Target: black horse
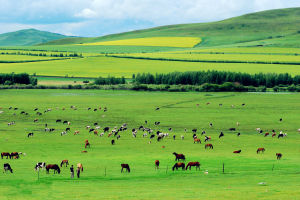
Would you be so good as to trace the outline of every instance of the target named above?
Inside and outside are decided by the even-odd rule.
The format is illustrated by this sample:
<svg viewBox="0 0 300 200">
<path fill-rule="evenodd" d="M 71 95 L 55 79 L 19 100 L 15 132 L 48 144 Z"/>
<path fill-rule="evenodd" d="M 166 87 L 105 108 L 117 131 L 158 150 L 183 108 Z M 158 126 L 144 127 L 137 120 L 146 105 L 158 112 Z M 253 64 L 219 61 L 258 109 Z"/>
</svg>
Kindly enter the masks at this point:
<svg viewBox="0 0 300 200">
<path fill-rule="evenodd" d="M 130 168 L 128 164 L 121 164 L 122 170 L 121 168 L 121 172 L 122 174 L 124 167 L 129 174 L 130 172 Z"/>
<path fill-rule="evenodd" d="M 59 175 L 60 173 L 60 169 L 58 165 L 56 164 L 48 164 L 46 167 L 46 171 L 49 175 L 49 170 L 52 169 L 54 170 L 54 175 L 56 171 Z"/>
<path fill-rule="evenodd" d="M 33 137 L 34 133 L 32 132 L 30 133 L 28 133 L 28 138 L 31 137 Z"/>
</svg>

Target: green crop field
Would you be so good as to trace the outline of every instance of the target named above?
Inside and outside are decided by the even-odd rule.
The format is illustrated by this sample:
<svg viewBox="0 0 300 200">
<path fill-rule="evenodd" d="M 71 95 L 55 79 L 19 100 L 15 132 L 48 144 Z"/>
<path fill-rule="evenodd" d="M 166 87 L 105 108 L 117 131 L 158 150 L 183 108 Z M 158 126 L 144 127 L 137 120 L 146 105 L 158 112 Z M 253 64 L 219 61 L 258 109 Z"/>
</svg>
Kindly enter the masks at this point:
<svg viewBox="0 0 300 200">
<path fill-rule="evenodd" d="M 300 56 L 290 55 L 266 55 L 244 54 L 203 54 L 205 53 L 199 54 L 193 53 L 189 54 L 185 53 L 186 54 L 172 53 L 135 53 L 133 54 L 126 54 L 116 55 L 119 56 L 126 56 L 138 58 L 161 59 L 173 59 L 185 61 L 216 61 L 233 62 L 231 63 L 238 62 L 262 62 L 271 63 L 275 62 L 284 63 L 291 63 L 300 64 Z"/>
<path fill-rule="evenodd" d="M 65 58 L 49 57 L 35 56 L 19 55 L 1 55 L 0 53 L 0 62 L 16 62 L 20 61 L 23 62 L 40 61 L 45 61 L 52 60 L 63 59 Z"/>
<path fill-rule="evenodd" d="M 278 94 L 266 93 L 182 93 L 75 90 L 6 90 L 0 92 L 0 130 L 1 152 L 23 152 L 27 154 L 19 159 L 0 159 L 1 164 L 9 162 L 15 173 L 0 173 L 0 199 L 108 199 L 229 199 L 300 199 L 300 154 L 299 115 L 299 93 L 282 93 Z M 43 170 L 38 174 L 34 170 L 35 163 L 44 161 L 49 164 L 58 164 L 64 159 L 68 159 L 71 164 L 83 163 L 84 170 L 80 179 L 70 180 L 69 168 L 62 167 L 61 174 L 47 174 Z M 110 144 L 113 137 L 108 137 L 108 133 L 101 137 L 88 132 L 85 127 L 96 122 L 101 126 L 100 134 L 105 126 L 118 127 L 127 122 L 128 131 L 120 132 L 121 137 L 114 146 Z M 202 164 L 199 172 L 194 169 L 185 171 L 180 170 L 172 172 L 171 167 L 175 164 L 173 152 L 186 154 L 186 163 L 190 161 L 198 161 Z M 143 131 L 138 131 L 136 138 L 132 137 L 131 130 L 141 125 L 170 134 L 158 143 L 155 138 L 149 145 L 149 136 L 143 137 Z M 277 134 L 281 131 L 288 134 L 285 138 L 266 136 L 257 132 L 255 128 L 260 128 L 266 133 L 274 129 Z M 212 138 L 213 150 L 204 150 L 204 137 L 200 134 L 203 129 Z M 55 123 L 56 119 L 71 121 L 71 132 L 63 136 L 59 134 L 68 126 L 61 123 Z M 193 144 L 192 128 L 198 128 L 198 137 L 202 139 L 202 144 Z M 120 163 L 129 163 L 132 173 L 121 173 Z M 108 107 L 108 112 L 88 110 L 87 107 L 98 108 Z M 53 133 L 45 132 L 43 127 L 46 122 L 49 128 L 57 129 Z M 154 170 L 154 160 L 160 160 L 160 170 Z M 256 154 L 257 147 L 265 147 L 265 154 Z M 84 149 L 84 142 L 88 138 L 92 148 Z M 283 153 L 282 159 L 277 161 L 274 153 Z M 34 107 L 44 114 L 39 116 L 34 113 Z M 218 135 L 222 130 L 226 136 L 219 139 Z M 27 138 L 28 132 L 34 132 L 34 137 Z M 242 149 L 241 154 L 235 154 L 231 152 Z M 7 122 L 15 121 L 15 125 L 8 126 Z M 28 116 L 20 114 L 22 110 L 28 112 Z M 73 135 L 75 130 L 80 130 L 80 135 Z M 225 164 L 225 173 L 221 172 L 223 163 Z M 154 125 L 155 120 L 162 123 L 158 126 Z M 52 109 L 52 111 L 44 113 L 45 109 Z M 238 131 L 227 131 L 233 127 Z M 9 110 L 10 106 L 19 108 Z M 77 110 L 71 109 L 70 106 L 75 106 Z M 80 153 L 85 149 L 89 153 Z M 167 131 L 171 126 L 173 131 Z M 177 135 L 174 141 L 172 135 Z M 242 133 L 238 138 L 237 132 Z M 213 127 L 208 126 L 211 121 Z M 161 109 L 156 111 L 156 106 Z M 148 119 L 148 124 L 143 123 Z M 32 122 L 37 118 L 38 122 Z M 284 119 L 280 123 L 279 118 Z M 184 140 L 180 139 L 183 134 Z"/>
<path fill-rule="evenodd" d="M 29 63 L 1 63 L 0 68 L 2 73 L 9 73 L 13 72 L 17 73 L 26 72 L 30 74 L 36 73 L 37 75 L 52 76 L 60 76 L 89 77 L 93 77 L 104 76 L 102 77 L 113 76 L 131 78 L 133 73 L 141 73 L 145 72 L 154 73 L 166 73 L 176 71 L 190 71 L 213 70 L 244 72 L 250 73 L 252 74 L 261 72 L 268 73 L 276 72 L 277 73 L 289 73 L 293 75 L 299 74 L 300 68 L 296 65 L 261 64 L 233 63 L 199 63 L 195 62 L 165 61 L 118 58 L 106 57 L 103 56 L 99 57 L 93 57 L 73 59 L 53 61 Z"/>
</svg>

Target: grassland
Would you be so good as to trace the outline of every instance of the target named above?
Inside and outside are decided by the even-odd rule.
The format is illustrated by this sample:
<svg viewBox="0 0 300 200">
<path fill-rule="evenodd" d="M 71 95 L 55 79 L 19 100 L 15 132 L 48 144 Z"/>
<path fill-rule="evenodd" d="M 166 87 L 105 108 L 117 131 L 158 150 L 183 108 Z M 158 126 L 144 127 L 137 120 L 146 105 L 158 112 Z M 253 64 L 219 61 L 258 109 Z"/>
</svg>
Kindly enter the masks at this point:
<svg viewBox="0 0 300 200">
<path fill-rule="evenodd" d="M 188 48 L 189 47 L 191 48 L 195 46 L 201 42 L 201 39 L 196 37 L 149 37 L 147 38 L 143 38 L 129 39 L 110 41 L 101 42 L 89 43 L 79 44 L 82 45 L 93 45 L 91 46 L 98 45 L 103 45 L 110 46 L 108 45 L 115 46 L 113 45 L 122 46 L 150 46 L 171 47 L 184 47 Z"/>
<path fill-rule="evenodd" d="M 300 136 L 297 132 L 299 119 L 299 94 L 221 93 L 173 93 L 149 92 L 56 90 L 7 90 L 0 93 L 1 116 L 0 121 L 0 131 L 1 151 L 20 151 L 28 154 L 17 160 L 0 160 L 1 165 L 5 162 L 9 162 L 14 170 L 13 174 L 0 174 L 0 199 L 95 199 L 101 198 L 109 199 L 214 199 L 299 199 L 300 148 L 299 148 Z M 85 168 L 81 179 L 70 180 L 69 168 L 63 168 L 60 176 L 41 172 L 39 180 L 33 168 L 36 162 L 58 163 L 64 159 L 69 159 L 71 164 L 82 162 Z M 116 141 L 115 147 L 110 144 L 112 138 L 95 136 L 85 129 L 85 125 L 91 125 L 97 121 L 101 127 L 108 126 L 112 127 L 127 123 L 129 131 L 121 133 L 121 139 Z M 136 138 L 131 137 L 131 129 L 144 124 L 144 119 L 149 121 L 148 127 L 166 132 L 169 127 L 174 128 L 169 137 L 160 142 L 154 140 L 148 145 L 149 138 L 143 138 L 140 130 Z M 174 163 L 173 151 L 186 154 L 187 161 L 200 161 L 201 170 L 171 172 L 170 168 Z M 206 134 L 212 137 L 213 150 L 204 150 L 204 144 L 193 144 L 191 129 L 206 130 Z M 278 132 L 282 130 L 288 133 L 288 137 L 280 139 L 259 135 L 255 130 L 258 126 L 266 132 L 274 129 Z M 59 118 L 71 122 L 71 133 L 60 137 L 60 132 L 67 126 L 54 122 Z M 133 171 L 129 174 L 120 174 L 120 163 L 128 163 Z M 90 140 L 91 146 L 86 155 L 81 153 L 85 139 Z M 88 107 L 97 108 L 108 106 L 108 112 L 99 111 L 95 112 L 86 110 Z M 37 106 L 41 112 L 49 108 L 54 109 L 38 117 L 33 110 Z M 44 123 L 58 130 L 53 133 L 44 133 Z M 235 132 L 229 132 L 227 128 L 236 127 L 237 120 L 240 124 L 236 131 L 242 133 L 238 138 Z M 162 164 L 160 170 L 154 170 L 154 162 L 158 158 Z M 258 147 L 266 147 L 266 153 L 259 155 L 255 154 Z M 278 152 L 284 153 L 282 160 L 277 161 L 274 155 Z M 233 155 L 232 151 L 242 149 L 241 155 Z M 27 138 L 27 133 L 34 131 L 34 138 Z M 218 139 L 219 132 L 224 131 L 225 137 Z M 18 111 L 8 110 L 9 106 L 18 107 Z M 24 110 L 30 114 L 25 117 L 19 113 Z M 15 125 L 8 127 L 7 122 L 16 121 Z M 161 121 L 159 128 L 154 126 L 155 121 Z M 225 174 L 222 173 L 222 162 L 225 162 Z M 76 130 L 80 130 L 80 135 L 76 136 L 72 134 Z M 77 110 L 70 109 L 70 105 L 77 106 Z M 37 124 L 32 121 L 36 118 L 40 119 Z M 174 133 L 177 137 L 175 141 L 171 137 Z M 209 128 L 209 122 L 213 123 L 213 128 Z M 184 140 L 179 139 L 181 135 L 185 136 Z M 188 129 L 187 133 L 184 132 L 184 127 Z M 157 106 L 162 109 L 155 111 Z M 221 108 L 218 103 L 224 103 Z M 207 169 L 209 174 L 203 174 Z M 278 121 L 282 116 L 283 122 Z M 247 105 L 242 107 L 242 102 Z"/>
</svg>

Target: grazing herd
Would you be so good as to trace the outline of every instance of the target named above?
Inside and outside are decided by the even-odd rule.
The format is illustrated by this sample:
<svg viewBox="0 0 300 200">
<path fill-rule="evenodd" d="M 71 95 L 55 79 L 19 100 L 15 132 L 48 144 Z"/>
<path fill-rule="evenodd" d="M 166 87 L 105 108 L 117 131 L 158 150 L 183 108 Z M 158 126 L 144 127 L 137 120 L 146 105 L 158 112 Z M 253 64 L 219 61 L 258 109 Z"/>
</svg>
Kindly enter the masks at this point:
<svg viewBox="0 0 300 200">
<path fill-rule="evenodd" d="M 86 130 L 90 133 L 92 133 L 96 136 L 103 137 L 107 133 L 107 137 L 115 137 L 118 141 L 121 137 L 120 133 L 127 130 L 127 123 L 122 124 L 120 127 L 103 127 L 103 132 L 99 134 L 101 128 L 96 121 L 92 126 L 89 125 L 85 126 Z M 145 124 L 131 130 L 132 135 L 133 139 L 137 137 L 138 131 L 143 131 L 143 138 L 147 138 L 149 134 L 149 144 L 151 144 L 152 139 L 156 137 L 158 142 L 169 136 L 169 133 L 164 133 L 159 130 L 155 132 L 151 127 L 145 127 L 149 124 L 149 120 L 145 120 Z M 200 170 L 200 164 L 198 161 L 190 162 L 186 165 L 185 163 L 186 158 L 184 154 L 180 154 L 173 152 L 176 162 L 172 168 L 173 171 L 181 168 L 183 170 L 191 169 L 194 166 L 196 170 Z M 59 168 L 64 166 L 66 167 L 70 164 L 68 160 L 61 160 L 60 166 L 57 164 L 48 164 L 47 166 L 45 162 L 39 162 L 35 165 L 34 170 L 46 169 L 47 174 L 51 170 L 60 175 L 61 169 Z M 8 159 L 19 159 L 21 154 L 26 155 L 21 152 L 1 152 L 1 159 L 5 158 Z M 61 132 L 61 136 L 67 135 L 67 133 L 71 131 L 71 122 L 66 120 L 56 119 L 55 122 L 57 123 L 61 123 L 68 126 Z M 213 150 L 214 148 L 213 144 L 207 142 L 212 140 L 211 136 L 207 136 L 205 129 L 200 133 L 205 136 L 204 142 L 206 143 L 204 147 L 207 149 Z M 193 134 L 193 138 L 194 144 L 201 144 L 201 139 L 197 137 L 197 128 L 190 129 Z M 130 169 L 129 164 L 121 164 L 121 174 L 125 170 L 130 174 Z M 4 172 L 10 171 L 12 173 L 14 172 L 9 163 L 4 163 Z M 57 129 L 53 128 L 48 128 L 48 124 L 46 122 L 44 132 L 53 132 Z M 264 134 L 264 138 L 270 135 L 269 131 L 265 133 L 259 128 L 255 128 L 260 134 Z M 84 148 L 91 148 L 90 142 L 86 139 L 84 143 Z M 276 138 L 282 138 L 287 136 L 287 134 L 281 131 Z M 160 161 L 155 159 L 155 169 L 158 170 L 160 165 Z M 257 149 L 257 154 L 265 152 L 265 148 L 261 147 Z M 81 163 L 77 163 L 77 168 L 83 172 L 83 167 Z M 280 160 L 282 157 L 282 153 L 276 153 L 277 160 Z M 159 127 L 161 123 L 160 121 L 155 121 L 154 124 L 155 127 Z M 100 108 L 88 108 L 88 110 L 92 110 L 95 112 L 102 109 Z M 34 137 L 34 132 L 27 133 L 28 138 Z M 234 154 L 239 154 L 243 151 L 241 149 L 233 151 Z M 44 114 L 40 112 L 36 112 L 39 108 L 35 108 L 34 110 L 38 116 L 42 115 Z M 220 139 L 226 136 L 224 133 L 220 131 L 219 138 Z M 116 139 L 111 139 L 111 145 L 116 145 Z M 8 126 L 15 125 L 15 121 L 8 122 Z M 81 131 L 75 130 L 73 135 L 79 135 Z M 32 121 L 35 123 L 39 123 L 39 119 L 37 117 Z M 230 128 L 226 130 L 232 131 L 236 131 L 237 128 Z M 276 136 L 275 130 L 272 130 L 272 137 Z M 209 127 L 212 128 L 213 127 L 213 123 L 209 121 Z M 21 114 L 28 115 L 28 113 L 22 110 Z M 46 109 L 44 113 L 52 111 L 52 109 Z M 173 128 L 169 127 L 167 131 L 172 132 Z M 74 106 L 71 106 L 71 109 L 76 110 L 78 109 Z M 176 140 L 176 135 L 172 135 L 173 140 Z M 103 111 L 107 112 L 107 107 L 104 107 Z M 238 128 L 241 123 L 238 122 L 236 124 Z M 181 135 L 181 140 L 184 140 L 184 135 Z M 187 128 L 185 128 L 183 132 L 187 132 Z M 87 153 L 86 149 L 85 151 L 80 151 L 83 153 Z M 155 110 L 157 111 L 161 109 L 158 107 Z M 240 131 L 237 136 L 241 135 Z M 14 110 L 18 110 L 18 108 L 14 108 Z M 282 122 L 282 118 L 280 118 L 280 122 Z M 211 103 L 207 103 L 208 106 Z M 243 103 L 242 106 L 246 106 Z M 9 109 L 13 109 L 11 106 Z M 300 132 L 300 128 L 298 131 Z"/>
</svg>

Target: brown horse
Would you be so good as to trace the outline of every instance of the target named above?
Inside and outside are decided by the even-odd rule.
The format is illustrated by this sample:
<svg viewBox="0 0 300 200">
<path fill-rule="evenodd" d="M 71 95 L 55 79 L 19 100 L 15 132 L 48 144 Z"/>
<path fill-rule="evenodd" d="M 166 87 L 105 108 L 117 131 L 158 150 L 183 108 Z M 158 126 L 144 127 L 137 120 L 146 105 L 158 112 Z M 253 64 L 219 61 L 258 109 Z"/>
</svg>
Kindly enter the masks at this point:
<svg viewBox="0 0 300 200">
<path fill-rule="evenodd" d="M 178 154 L 175 152 L 173 152 L 173 156 L 174 154 L 176 158 L 175 157 L 175 161 L 180 161 L 181 160 L 185 161 L 185 156 L 182 154 Z"/>
<path fill-rule="evenodd" d="M 68 160 L 62 160 L 62 161 L 60 165 L 62 167 L 65 163 L 66 168 L 69 164 Z"/>
<path fill-rule="evenodd" d="M 276 153 L 277 160 L 280 160 L 282 156 L 282 154 L 280 153 Z"/>
<path fill-rule="evenodd" d="M 268 136 L 269 134 L 269 132 L 265 133 L 264 137 Z"/>
<path fill-rule="evenodd" d="M 83 165 L 80 163 L 77 164 L 77 169 L 78 167 L 81 171 L 82 173 L 83 171 Z"/>
<path fill-rule="evenodd" d="M 182 168 L 182 170 L 185 170 L 185 163 L 184 163 L 178 162 L 180 163 L 176 163 L 172 168 L 173 172 L 176 167 L 176 170 L 178 170 L 178 168 Z"/>
<path fill-rule="evenodd" d="M 201 145 L 201 140 L 199 138 L 195 138 L 194 141 L 194 143 L 200 143 Z"/>
<path fill-rule="evenodd" d="M 87 139 L 85 142 L 85 148 L 89 147 L 90 149 L 90 144 Z"/>
<path fill-rule="evenodd" d="M 241 150 L 237 150 L 237 151 L 232 152 L 236 154 L 242 153 L 241 152 Z"/>
<path fill-rule="evenodd" d="M 189 162 L 186 167 L 186 171 L 188 168 L 188 166 L 191 171 L 191 167 L 194 166 L 196 167 L 196 171 L 198 168 L 200 171 L 200 163 L 198 162 Z"/>
<path fill-rule="evenodd" d="M 18 159 L 19 157 L 19 153 L 17 152 L 13 152 L 10 154 L 10 158 L 14 159 Z"/>
<path fill-rule="evenodd" d="M 213 145 L 211 144 L 205 144 L 205 149 L 210 148 L 208 149 L 213 149 Z"/>
<path fill-rule="evenodd" d="M 6 157 L 7 160 L 9 156 L 10 159 L 11 157 L 10 153 L 6 152 L 2 152 L 1 154 L 1 158 L 2 160 L 5 155 Z"/>
<path fill-rule="evenodd" d="M 130 172 L 130 168 L 128 164 L 121 164 L 122 170 L 121 168 L 121 172 L 122 174 L 124 167 L 129 174 Z"/>
<path fill-rule="evenodd" d="M 160 164 L 159 160 L 155 160 L 155 169 L 159 169 L 159 164 Z"/>
<path fill-rule="evenodd" d="M 257 150 L 257 154 L 261 152 L 262 153 L 264 153 L 265 149 L 266 148 L 258 148 Z"/>
<path fill-rule="evenodd" d="M 49 170 L 52 169 L 54 170 L 54 175 L 56 171 L 59 175 L 60 173 L 60 169 L 58 165 L 56 164 L 48 164 L 46 167 L 46 171 L 49 175 Z"/>
</svg>

